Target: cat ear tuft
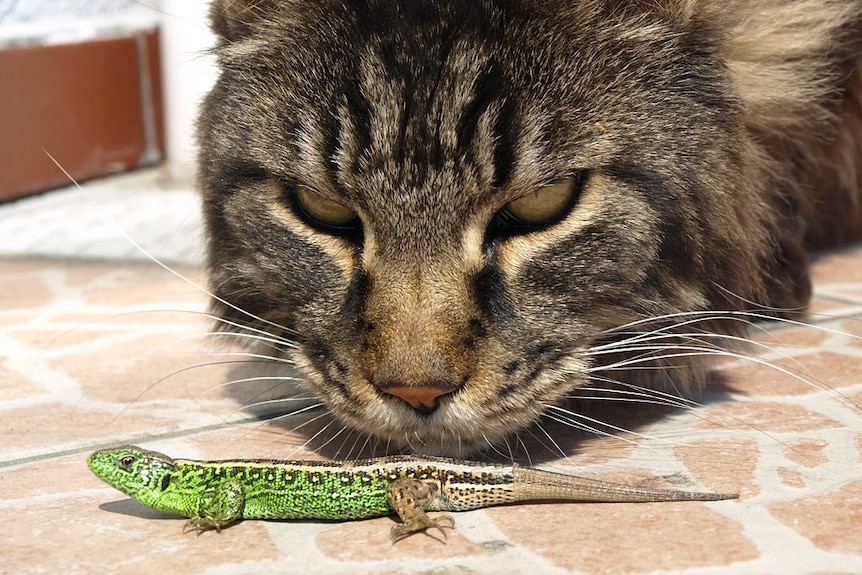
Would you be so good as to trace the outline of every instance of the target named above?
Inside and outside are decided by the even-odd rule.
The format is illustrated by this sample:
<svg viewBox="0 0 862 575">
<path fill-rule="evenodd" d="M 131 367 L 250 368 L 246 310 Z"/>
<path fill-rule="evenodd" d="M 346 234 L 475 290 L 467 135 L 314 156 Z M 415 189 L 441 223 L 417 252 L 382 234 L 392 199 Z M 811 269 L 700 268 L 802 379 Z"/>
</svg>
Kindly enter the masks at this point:
<svg viewBox="0 0 862 575">
<path fill-rule="evenodd" d="M 229 42 L 241 40 L 251 35 L 256 25 L 279 9 L 279 0 L 215 0 L 211 6 L 209 15 L 211 28 L 218 37 Z"/>
</svg>

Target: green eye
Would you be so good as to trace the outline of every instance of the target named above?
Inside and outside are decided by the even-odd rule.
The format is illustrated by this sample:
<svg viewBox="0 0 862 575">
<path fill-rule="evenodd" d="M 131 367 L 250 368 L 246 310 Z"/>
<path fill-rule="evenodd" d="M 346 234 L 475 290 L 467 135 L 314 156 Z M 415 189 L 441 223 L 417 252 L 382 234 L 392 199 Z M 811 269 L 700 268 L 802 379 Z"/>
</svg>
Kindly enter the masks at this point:
<svg viewBox="0 0 862 575">
<path fill-rule="evenodd" d="M 306 217 L 315 223 L 327 227 L 340 228 L 353 227 L 358 219 L 357 213 L 349 208 L 339 203 L 323 197 L 306 186 L 299 185 L 294 188 L 294 196 L 296 204 Z"/>
<path fill-rule="evenodd" d="M 582 173 L 547 186 L 542 187 L 506 205 L 501 214 L 508 222 L 515 225 L 538 226 L 548 224 L 563 218 L 574 205 L 579 197 L 586 178 Z"/>
</svg>

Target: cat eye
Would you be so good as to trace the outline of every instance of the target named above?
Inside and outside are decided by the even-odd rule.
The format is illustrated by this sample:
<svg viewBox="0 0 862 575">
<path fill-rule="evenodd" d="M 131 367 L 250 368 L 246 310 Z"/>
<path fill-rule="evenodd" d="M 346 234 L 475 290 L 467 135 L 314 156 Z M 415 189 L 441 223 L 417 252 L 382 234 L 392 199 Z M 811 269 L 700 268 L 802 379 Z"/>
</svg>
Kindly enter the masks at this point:
<svg viewBox="0 0 862 575">
<path fill-rule="evenodd" d="M 531 229 L 552 224 L 564 218 L 574 206 L 580 196 L 583 187 L 586 181 L 586 172 L 581 172 L 574 176 L 540 188 L 507 204 L 499 215 L 509 227 L 525 227 Z"/>
<path fill-rule="evenodd" d="M 344 205 L 324 197 L 304 185 L 298 185 L 291 188 L 293 203 L 304 218 L 310 222 L 331 231 L 347 231 L 355 229 L 359 224 L 359 219 L 357 213 Z"/>
</svg>

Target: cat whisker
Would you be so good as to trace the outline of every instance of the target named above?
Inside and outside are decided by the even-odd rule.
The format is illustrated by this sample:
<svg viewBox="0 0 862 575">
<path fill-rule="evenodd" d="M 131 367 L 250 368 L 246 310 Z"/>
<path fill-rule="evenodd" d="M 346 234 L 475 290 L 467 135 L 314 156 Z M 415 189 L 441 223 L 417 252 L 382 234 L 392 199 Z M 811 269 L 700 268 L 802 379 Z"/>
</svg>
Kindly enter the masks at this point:
<svg viewBox="0 0 862 575">
<path fill-rule="evenodd" d="M 566 399 L 575 400 L 597 400 L 609 402 L 631 403 L 650 404 L 664 407 L 683 408 L 694 408 L 700 405 L 684 401 L 676 396 L 671 396 L 667 398 L 653 396 L 648 393 L 615 389 L 611 388 L 589 387 L 579 387 L 572 393 L 566 395 Z M 602 393 L 601 397 L 587 393 L 583 395 L 576 394 L 577 391 Z M 619 383 L 606 378 L 606 382 L 618 385 Z M 670 398 L 678 399 L 680 401 L 675 401 Z M 616 397 L 607 397 L 611 395 Z"/>
<path fill-rule="evenodd" d="M 223 362 L 225 363 L 254 363 L 252 362 L 286 365 L 293 367 L 296 363 L 291 359 L 279 356 L 267 355 L 248 351 L 234 350 L 228 351 L 206 352 L 194 352 L 199 355 L 218 357 L 236 357 L 241 359 Z"/>
<path fill-rule="evenodd" d="M 282 383 L 295 382 L 301 382 L 300 378 L 285 376 L 257 376 L 253 377 L 245 377 L 228 380 L 212 386 L 205 391 L 200 393 L 198 396 L 220 389 L 245 383 L 272 381 L 279 382 L 263 392 L 258 395 L 263 395 L 268 392 L 280 387 Z M 249 363 L 247 362 L 219 362 L 215 364 L 205 364 L 212 365 L 234 363 Z M 192 368 L 184 368 L 187 369 L 194 369 L 202 366 L 195 366 Z"/>
<path fill-rule="evenodd" d="M 655 330 L 631 330 L 632 335 L 648 334 L 654 331 L 664 331 L 688 324 L 712 321 L 739 321 L 743 323 L 749 328 L 772 335 L 776 335 L 773 330 L 763 327 L 776 323 L 794 327 L 813 328 L 832 335 L 843 336 L 862 341 L 862 336 L 858 336 L 836 329 L 817 324 L 810 321 L 781 317 L 754 311 L 733 310 L 719 311 L 711 310 L 699 311 L 695 310 L 675 313 L 640 319 L 593 334 L 593 338 L 608 335 L 618 335 L 631 328 L 678 318 L 692 318 L 684 322 L 663 325 Z M 820 313 L 814 314 L 808 313 L 815 319 L 826 320 L 861 321 L 857 319 Z M 721 334 L 705 331 L 703 335 L 714 337 L 725 337 Z M 758 306 L 765 309 L 773 309 L 778 312 L 793 312 L 799 310 L 788 310 Z M 747 338 L 737 338 L 742 342 L 758 343 Z"/>
<path fill-rule="evenodd" d="M 299 349 L 298 344 L 290 340 L 274 336 L 266 332 L 256 333 L 247 333 L 246 328 L 241 328 L 246 331 L 234 332 L 227 332 L 219 331 L 209 332 L 205 334 L 208 337 L 215 338 L 232 339 L 240 341 L 246 340 L 265 345 L 272 349 L 280 351 L 284 349 Z"/>
<path fill-rule="evenodd" d="M 347 432 L 342 439 L 341 443 L 335 450 L 332 455 L 332 459 L 342 459 L 341 454 L 351 437 L 357 430 L 346 426 L 342 426 L 342 429 L 321 446 L 320 449 L 324 447 L 335 440 L 338 436 L 346 431 Z M 358 437 L 354 442 L 358 441 Z"/>
<path fill-rule="evenodd" d="M 524 441 L 521 433 L 516 433 L 514 437 L 518 442 L 522 449 L 523 447 L 524 454 L 527 461 L 528 466 L 533 466 L 533 461 L 529 451 L 528 447 Z M 565 455 L 562 456 L 565 457 Z"/>
<path fill-rule="evenodd" d="M 729 289 L 717 282 L 713 281 L 710 283 L 731 298 L 744 303 L 747 308 L 754 308 L 768 311 L 779 314 L 796 313 L 801 313 L 805 311 L 805 307 L 791 308 L 785 308 L 769 306 L 745 297 Z"/>
<path fill-rule="evenodd" d="M 330 442 L 344 430 L 345 426 L 342 425 L 342 429 L 333 436 L 325 443 L 321 446 L 317 447 L 311 447 L 314 441 L 320 436 L 325 434 L 330 427 L 337 423 L 333 418 L 321 428 L 299 445 L 290 453 L 289 458 L 291 458 L 302 450 L 306 449 L 318 451 Z M 315 422 L 328 415 L 328 413 L 323 413 L 289 430 L 289 433 L 294 433 L 305 426 Z"/>
<path fill-rule="evenodd" d="M 598 372 L 618 370 L 632 371 L 639 369 L 657 369 L 657 367 L 648 365 L 637 367 L 641 363 L 649 363 L 657 360 L 682 358 L 703 355 L 716 355 L 738 359 L 742 359 L 751 363 L 768 367 L 829 395 L 843 404 L 861 412 L 862 408 L 854 401 L 834 388 L 810 374 L 803 375 L 801 371 L 807 371 L 799 360 L 788 356 L 786 358 L 792 361 L 799 367 L 799 371 L 779 365 L 770 360 L 750 355 L 736 353 L 731 351 L 693 348 L 685 346 L 674 346 L 667 349 L 678 350 L 690 349 L 694 351 L 687 352 L 640 356 L 624 359 L 611 364 L 588 368 L 588 372 L 598 371 Z M 664 366 L 660 369 L 669 370 L 674 366 Z"/>
<path fill-rule="evenodd" d="M 351 459 L 362 454 L 367 447 L 372 437 L 369 434 L 356 430 L 356 439 L 346 454 L 345 459 Z M 357 447 L 360 441 L 364 436 L 364 441 L 361 446 Z M 358 455 L 354 456 L 354 453 Z"/>
<path fill-rule="evenodd" d="M 629 371 L 640 370 L 652 370 L 659 369 L 654 365 L 648 365 L 659 360 L 664 360 L 695 357 L 702 357 L 708 355 L 739 357 L 739 356 L 713 350 L 712 351 L 702 350 L 674 353 L 669 353 L 653 354 L 652 352 L 664 350 L 669 351 L 684 349 L 686 347 L 676 346 L 669 346 L 665 347 L 651 348 L 651 352 L 640 355 L 625 358 L 615 362 L 607 364 L 592 366 L 587 369 L 588 373 L 620 370 Z M 688 369 L 688 365 L 670 366 L 662 365 L 660 369 Z"/>
<path fill-rule="evenodd" d="M 750 312 L 732 311 L 694 310 L 648 317 L 632 321 L 627 323 L 590 334 L 590 337 L 597 338 L 613 335 L 615 336 L 628 333 L 637 336 L 657 332 L 664 332 L 684 326 L 715 321 L 738 321 L 749 327 L 753 325 Z M 651 330 L 635 329 L 652 324 L 662 324 L 658 327 Z M 668 320 L 680 320 L 684 320 L 667 324 Z M 775 319 L 764 316 L 760 319 Z M 706 330 L 703 334 L 709 334 Z"/>
<path fill-rule="evenodd" d="M 535 422 L 534 427 L 540 431 L 547 438 L 551 445 L 550 447 L 537 435 L 529 428 L 525 430 L 541 445 L 551 453 L 559 455 L 564 458 L 568 458 L 568 455 L 550 433 L 545 429 L 540 420 Z M 528 451 L 525 445 L 525 454 Z M 532 464 L 531 459 L 529 464 Z"/>
<path fill-rule="evenodd" d="M 494 453 L 498 455 L 503 458 L 507 458 L 507 454 L 500 450 L 498 446 L 498 442 L 493 441 L 484 433 L 482 433 L 482 437 L 484 442 L 490 449 Z"/>
<path fill-rule="evenodd" d="M 288 412 L 281 410 L 271 410 L 272 415 L 265 415 L 261 421 L 267 423 L 271 423 L 294 417 L 306 412 L 325 407 L 323 402 L 317 401 L 317 397 L 305 396 L 293 396 L 295 397 L 269 399 L 257 401 L 240 406 L 234 411 L 234 413 L 244 410 L 248 411 L 253 409 L 261 411 L 264 408 L 275 406 L 280 406 L 291 403 L 299 403 L 305 401 L 316 401 L 315 403 L 305 405 Z M 290 431 L 296 431 L 295 428 Z"/>
<path fill-rule="evenodd" d="M 114 224 L 115 228 L 133 247 L 155 264 L 175 277 L 190 285 L 213 300 L 253 320 L 285 332 L 296 334 L 296 331 L 264 318 L 251 313 L 244 309 L 218 296 L 210 290 L 200 285 L 192 279 L 169 266 L 147 250 L 135 240 L 120 226 L 111 220 Z M 43 151 L 53 163 L 65 176 L 81 194 L 85 197 L 98 209 L 100 205 L 91 194 L 80 185 L 77 181 L 49 151 L 43 148 Z"/>
<path fill-rule="evenodd" d="M 776 436 L 744 419 L 723 413 L 718 417 L 699 411 L 704 405 L 696 401 L 654 389 L 604 378 L 599 378 L 617 386 L 623 386 L 629 388 L 633 394 L 646 397 L 653 396 L 657 398 L 661 397 L 665 401 L 636 401 L 640 403 L 653 403 L 660 406 L 664 406 L 688 410 L 689 414 L 700 420 L 730 432 L 736 432 L 740 426 L 749 429 L 765 436 L 776 444 L 796 453 L 801 453 L 798 449 L 787 443 Z M 624 398 L 610 398 L 602 396 L 587 395 L 583 396 L 570 395 L 566 397 L 581 400 L 614 401 L 629 401 Z M 597 391 L 603 394 L 614 393 L 621 393 L 625 390 L 601 388 L 577 388 L 587 391 Z M 709 435 L 713 438 L 717 435 L 714 430 L 710 430 Z M 727 423 L 728 418 L 733 424 Z"/>
<path fill-rule="evenodd" d="M 654 342 L 668 341 L 675 342 L 682 341 L 701 345 L 706 348 L 719 349 L 724 349 L 718 342 L 739 345 L 743 347 L 755 346 L 769 349 L 768 345 L 739 336 L 702 332 L 670 332 L 662 330 L 636 334 L 626 338 L 591 346 L 588 351 L 589 354 L 598 355 L 604 353 L 613 353 L 622 345 L 638 346 Z"/>
<path fill-rule="evenodd" d="M 550 419 L 571 427 L 592 433 L 599 436 L 610 437 L 635 445 L 640 445 L 639 440 L 652 440 L 665 441 L 658 438 L 621 427 L 575 412 L 560 406 L 553 405 L 549 405 L 544 415 Z M 603 426 L 617 433 L 604 431 L 592 425 Z M 550 411 L 556 412 L 558 415 L 549 415 Z M 638 440 L 631 439 L 626 436 L 635 436 Z M 582 422 L 587 422 L 591 425 Z"/>
</svg>

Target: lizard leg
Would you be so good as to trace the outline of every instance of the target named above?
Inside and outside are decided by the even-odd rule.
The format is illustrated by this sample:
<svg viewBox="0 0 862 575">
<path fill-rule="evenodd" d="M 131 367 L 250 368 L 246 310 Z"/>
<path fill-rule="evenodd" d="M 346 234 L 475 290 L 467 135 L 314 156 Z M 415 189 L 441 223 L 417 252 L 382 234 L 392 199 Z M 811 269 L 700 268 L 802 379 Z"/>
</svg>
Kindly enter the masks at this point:
<svg viewBox="0 0 862 575">
<path fill-rule="evenodd" d="M 434 518 L 429 517 L 424 510 L 424 506 L 438 495 L 439 487 L 437 483 L 408 478 L 401 478 L 390 483 L 387 490 L 389 500 L 402 522 L 392 527 L 391 537 L 394 542 L 420 531 L 424 531 L 428 529 L 437 529 L 446 538 L 445 528 L 454 528 L 454 520 L 449 514 Z"/>
<path fill-rule="evenodd" d="M 183 532 L 196 531 L 198 535 L 205 531 L 214 529 L 220 532 L 222 528 L 229 525 L 242 517 L 242 511 L 245 503 L 243 485 L 238 481 L 226 481 L 206 491 L 200 500 L 197 515 L 188 519 Z"/>
</svg>

